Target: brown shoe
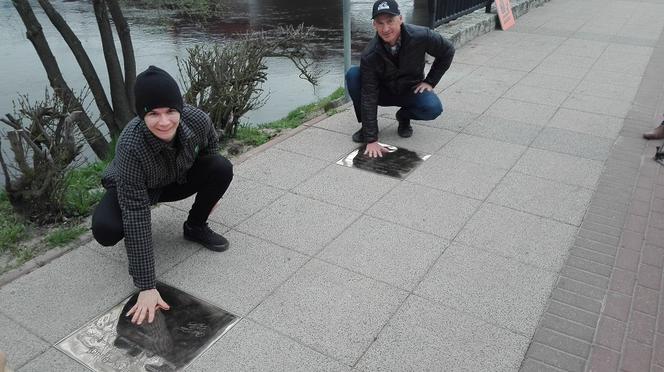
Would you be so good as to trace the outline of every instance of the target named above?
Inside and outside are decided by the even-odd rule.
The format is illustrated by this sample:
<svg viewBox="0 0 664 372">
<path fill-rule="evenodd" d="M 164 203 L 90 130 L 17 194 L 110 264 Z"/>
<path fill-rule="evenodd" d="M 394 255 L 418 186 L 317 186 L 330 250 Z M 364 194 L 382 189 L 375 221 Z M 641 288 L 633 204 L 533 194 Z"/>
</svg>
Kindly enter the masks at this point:
<svg viewBox="0 0 664 372">
<path fill-rule="evenodd" d="M 650 140 L 664 139 L 664 123 L 661 125 L 649 132 L 647 132 L 643 134 L 643 138 Z"/>
</svg>

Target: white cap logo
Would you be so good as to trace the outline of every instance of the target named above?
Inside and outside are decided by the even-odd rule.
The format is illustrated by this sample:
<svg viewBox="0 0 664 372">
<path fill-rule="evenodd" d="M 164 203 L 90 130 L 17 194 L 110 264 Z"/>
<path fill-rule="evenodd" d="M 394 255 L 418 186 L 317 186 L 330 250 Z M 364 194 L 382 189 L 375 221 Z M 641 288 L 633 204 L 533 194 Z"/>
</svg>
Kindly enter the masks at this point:
<svg viewBox="0 0 664 372">
<path fill-rule="evenodd" d="M 377 10 L 378 11 L 389 9 L 390 9 L 390 6 L 386 3 L 388 2 L 382 2 L 382 3 L 378 5 Z"/>
</svg>

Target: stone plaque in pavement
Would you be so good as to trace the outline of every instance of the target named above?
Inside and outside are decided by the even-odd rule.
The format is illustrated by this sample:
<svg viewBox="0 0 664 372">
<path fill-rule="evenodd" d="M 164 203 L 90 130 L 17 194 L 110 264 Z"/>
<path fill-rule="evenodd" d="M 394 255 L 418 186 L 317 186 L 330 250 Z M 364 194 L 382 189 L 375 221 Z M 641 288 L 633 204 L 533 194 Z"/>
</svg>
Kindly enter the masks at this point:
<svg viewBox="0 0 664 372">
<path fill-rule="evenodd" d="M 192 296 L 180 290 L 158 282 L 157 287 L 164 301 L 170 305 L 170 311 L 157 311 L 154 321 L 150 324 L 145 321 L 141 326 L 132 324 L 129 317 L 124 316 L 135 303 L 139 294 L 135 294 L 74 332 L 58 343 L 56 347 L 80 363 L 94 371 L 104 372 L 111 371 L 177 371 L 183 369 L 212 345 L 240 320 L 240 318 L 220 308 Z"/>
<path fill-rule="evenodd" d="M 388 151 L 381 157 L 372 158 L 364 155 L 365 145 L 361 146 L 337 162 L 337 164 L 349 167 L 353 167 L 388 176 L 401 179 L 405 179 L 413 170 L 423 162 L 428 159 L 431 155 L 423 155 L 413 151 L 386 144 L 379 143 Z"/>
</svg>

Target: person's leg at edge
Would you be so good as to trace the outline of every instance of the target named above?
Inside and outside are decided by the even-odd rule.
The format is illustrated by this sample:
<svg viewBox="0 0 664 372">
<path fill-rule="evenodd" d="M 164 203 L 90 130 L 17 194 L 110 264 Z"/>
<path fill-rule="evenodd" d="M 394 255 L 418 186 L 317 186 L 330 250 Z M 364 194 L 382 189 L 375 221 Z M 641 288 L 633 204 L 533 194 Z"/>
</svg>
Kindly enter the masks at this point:
<svg viewBox="0 0 664 372">
<path fill-rule="evenodd" d="M 112 246 L 118 243 L 124 236 L 122 215 L 118 200 L 116 188 L 109 188 L 104 195 L 95 210 L 92 217 L 92 232 L 94 237 L 97 242 L 104 246 Z"/>
<path fill-rule="evenodd" d="M 199 243 L 212 250 L 223 251 L 228 248 L 228 241 L 222 236 L 211 230 L 207 224 L 208 217 L 212 210 L 227 190 L 233 178 L 233 166 L 227 159 L 220 155 L 207 155 L 197 159 L 187 175 L 188 182 L 183 185 L 174 184 L 166 186 L 162 191 L 159 201 L 163 202 L 181 200 L 196 192 L 196 197 L 183 228 L 185 238 Z"/>
<path fill-rule="evenodd" d="M 346 87 L 353 103 L 354 110 L 358 123 L 361 123 L 361 71 L 359 66 L 351 66 L 345 75 Z M 353 141 L 360 143 L 365 141 L 361 127 L 352 137 Z"/>
<path fill-rule="evenodd" d="M 663 119 L 662 123 L 651 131 L 643 134 L 643 138 L 649 140 L 664 139 L 664 121 Z"/>
</svg>

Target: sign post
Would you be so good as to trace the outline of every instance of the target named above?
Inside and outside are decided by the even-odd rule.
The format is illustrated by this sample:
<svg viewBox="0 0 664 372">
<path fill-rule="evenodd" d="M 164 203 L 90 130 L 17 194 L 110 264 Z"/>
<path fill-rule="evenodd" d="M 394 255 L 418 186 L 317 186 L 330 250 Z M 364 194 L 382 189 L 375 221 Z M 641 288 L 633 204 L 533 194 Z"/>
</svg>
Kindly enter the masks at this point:
<svg viewBox="0 0 664 372">
<path fill-rule="evenodd" d="M 515 22 L 513 15 L 511 6 L 509 0 L 495 0 L 497 12 L 501 26 L 501 30 L 507 30 L 513 26 L 514 26 Z"/>
</svg>

